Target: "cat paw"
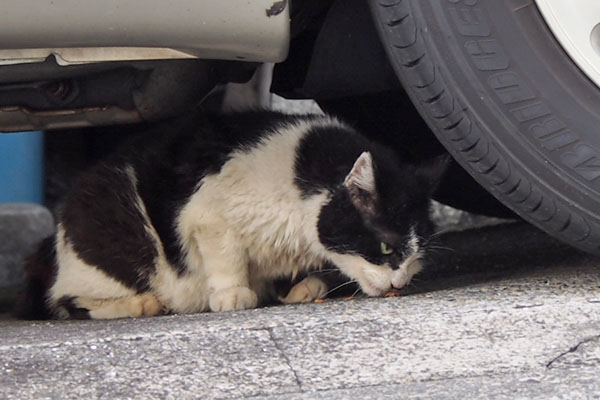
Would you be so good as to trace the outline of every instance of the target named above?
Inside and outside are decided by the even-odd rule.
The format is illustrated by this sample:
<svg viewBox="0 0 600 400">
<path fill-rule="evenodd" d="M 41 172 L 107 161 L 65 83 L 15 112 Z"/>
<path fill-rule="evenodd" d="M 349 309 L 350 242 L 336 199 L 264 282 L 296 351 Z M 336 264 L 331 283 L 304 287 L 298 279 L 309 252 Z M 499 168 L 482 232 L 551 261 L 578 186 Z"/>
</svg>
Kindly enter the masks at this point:
<svg viewBox="0 0 600 400">
<path fill-rule="evenodd" d="M 324 297 L 327 292 L 327 285 L 319 278 L 310 276 L 293 286 L 289 293 L 283 298 L 280 297 L 280 301 L 285 304 L 300 303 L 310 302 L 316 299 Z"/>
<path fill-rule="evenodd" d="M 126 318 L 129 317 L 147 317 L 161 314 L 163 310 L 163 305 L 153 294 L 147 293 L 143 294 L 111 299 L 99 299 L 80 297 L 75 298 L 73 306 L 69 311 L 71 318 L 83 318 L 87 313 L 87 318 L 98 319 Z"/>
<path fill-rule="evenodd" d="M 392 276 L 391 284 L 394 289 L 400 289 L 406 286 L 410 283 L 412 277 L 407 271 L 403 270 L 397 270 Z"/>
<path fill-rule="evenodd" d="M 135 296 L 134 295 L 129 303 L 129 312 L 132 317 L 146 317 L 159 315 L 161 313 L 163 306 L 160 302 L 154 295 L 147 293 L 139 295 Z"/>
<path fill-rule="evenodd" d="M 141 300 L 142 316 L 155 316 L 161 314 L 163 309 L 163 305 L 154 295 L 150 294 L 146 294 L 139 296 L 142 298 Z"/>
<path fill-rule="evenodd" d="M 209 306 L 211 311 L 215 312 L 247 309 L 256 307 L 258 303 L 258 299 L 256 293 L 247 287 L 237 286 L 219 290 L 212 294 L 209 299 Z"/>
<path fill-rule="evenodd" d="M 395 289 L 399 289 L 409 284 L 414 275 L 421 271 L 423 267 L 422 261 L 419 259 L 415 259 L 409 263 L 406 267 L 402 267 L 395 271 L 392 275 L 391 281 L 392 285 Z"/>
</svg>

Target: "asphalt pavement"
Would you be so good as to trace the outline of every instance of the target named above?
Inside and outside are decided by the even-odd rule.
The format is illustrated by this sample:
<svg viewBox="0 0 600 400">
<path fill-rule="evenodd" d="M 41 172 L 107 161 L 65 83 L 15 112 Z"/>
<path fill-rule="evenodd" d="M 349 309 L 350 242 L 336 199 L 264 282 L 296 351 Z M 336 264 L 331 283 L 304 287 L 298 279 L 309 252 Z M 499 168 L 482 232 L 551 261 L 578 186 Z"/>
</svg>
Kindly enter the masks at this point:
<svg viewBox="0 0 600 400">
<path fill-rule="evenodd" d="M 271 307 L 246 311 L 106 321 L 62 321 L 40 322 L 0 320 L 0 399 L 67 399 L 71 398 L 168 399 L 253 398 L 262 399 L 341 399 L 426 398 L 477 399 L 556 398 L 575 399 L 600 398 L 600 260 L 568 248 L 524 223 L 512 223 L 442 235 L 441 248 L 436 251 L 434 264 L 398 297 L 340 299 L 302 305 Z"/>
</svg>

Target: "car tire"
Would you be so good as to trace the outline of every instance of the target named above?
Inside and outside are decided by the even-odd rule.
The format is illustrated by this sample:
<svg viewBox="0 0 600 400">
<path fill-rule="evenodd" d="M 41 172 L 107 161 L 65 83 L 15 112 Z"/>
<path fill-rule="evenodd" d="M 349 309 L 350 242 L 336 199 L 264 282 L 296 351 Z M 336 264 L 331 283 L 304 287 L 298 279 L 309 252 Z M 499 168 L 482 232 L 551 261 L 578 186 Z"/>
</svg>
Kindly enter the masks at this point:
<svg viewBox="0 0 600 400">
<path fill-rule="evenodd" d="M 600 89 L 577 68 L 550 32 L 534 2 L 529 0 L 370 0 L 370 7 L 381 39 L 393 68 L 414 104 L 440 141 L 460 164 L 484 187 L 503 203 L 522 217 L 555 237 L 588 252 L 600 254 Z"/>
</svg>

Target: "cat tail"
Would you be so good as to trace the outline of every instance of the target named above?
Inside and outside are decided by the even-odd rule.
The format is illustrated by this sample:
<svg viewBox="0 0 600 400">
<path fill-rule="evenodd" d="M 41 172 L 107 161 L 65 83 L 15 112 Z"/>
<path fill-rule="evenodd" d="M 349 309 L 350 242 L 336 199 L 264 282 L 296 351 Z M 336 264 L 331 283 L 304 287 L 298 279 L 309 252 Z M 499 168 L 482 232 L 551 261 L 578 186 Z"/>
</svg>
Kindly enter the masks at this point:
<svg viewBox="0 0 600 400">
<path fill-rule="evenodd" d="M 22 319 L 35 320 L 50 319 L 54 315 L 48 303 L 47 298 L 48 292 L 55 279 L 58 269 L 56 261 L 56 249 L 55 245 L 56 239 L 55 234 L 43 240 L 36 252 L 27 258 L 24 263 L 25 281 L 23 290 L 14 307 L 13 314 L 17 317 Z"/>
</svg>

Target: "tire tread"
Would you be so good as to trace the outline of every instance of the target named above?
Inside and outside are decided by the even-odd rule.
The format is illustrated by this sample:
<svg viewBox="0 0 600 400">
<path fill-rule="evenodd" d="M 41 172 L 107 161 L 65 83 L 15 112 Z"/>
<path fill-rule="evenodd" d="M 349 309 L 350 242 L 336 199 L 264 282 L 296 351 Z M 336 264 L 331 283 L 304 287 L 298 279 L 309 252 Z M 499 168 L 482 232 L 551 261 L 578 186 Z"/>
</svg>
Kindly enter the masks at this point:
<svg viewBox="0 0 600 400">
<path fill-rule="evenodd" d="M 410 2 L 406 0 L 386 1 L 371 1 L 371 9 L 390 59 L 402 83 L 418 110 L 452 154 L 478 181 L 500 200 L 524 218 L 556 237 L 587 251 L 600 254 L 598 226 L 589 222 L 566 202 L 547 193 L 518 168 L 509 157 L 500 152 L 478 125 L 471 120 L 468 110 L 459 106 L 460 102 L 450 86 L 443 80 L 443 62 L 434 60 L 426 44 L 426 40 L 412 11 Z M 396 23 L 383 25 L 376 21 L 387 21 L 395 19 Z M 387 36 L 389 45 L 385 45 Z"/>
</svg>

